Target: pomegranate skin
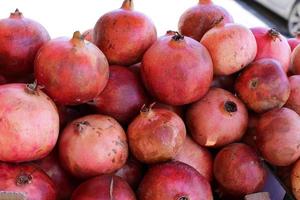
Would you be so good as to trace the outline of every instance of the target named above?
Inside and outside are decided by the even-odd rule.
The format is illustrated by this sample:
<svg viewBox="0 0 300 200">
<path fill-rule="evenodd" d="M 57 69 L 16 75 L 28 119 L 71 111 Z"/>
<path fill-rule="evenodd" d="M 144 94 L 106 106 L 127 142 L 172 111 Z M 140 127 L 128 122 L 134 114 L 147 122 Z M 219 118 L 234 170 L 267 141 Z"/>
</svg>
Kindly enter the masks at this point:
<svg viewBox="0 0 300 200">
<path fill-rule="evenodd" d="M 71 196 L 73 191 L 75 190 L 75 186 L 74 181 L 69 175 L 62 167 L 60 164 L 57 149 L 55 149 L 46 157 L 42 159 L 35 162 L 51 179 L 56 187 L 57 195 L 57 200 L 69 200 Z"/>
<path fill-rule="evenodd" d="M 213 4 L 211 0 L 199 0 L 199 1 L 198 5 L 192 7 L 185 11 L 181 16 L 179 20 L 178 27 L 180 33 L 186 36 L 188 36 L 198 41 L 200 41 L 204 34 L 209 30 L 215 25 L 216 21 L 223 17 L 223 19 L 222 23 L 233 23 L 233 19 L 231 15 L 222 7 Z"/>
<path fill-rule="evenodd" d="M 300 134 L 299 136 L 300 128 L 300 118 L 298 114 L 292 110 L 288 108 L 283 108 L 278 109 L 274 109 L 270 111 L 263 114 L 258 121 L 256 139 L 256 144 L 258 148 L 264 159 L 273 165 L 280 166 L 287 166 L 291 164 L 297 160 L 300 156 L 300 151 L 299 147 L 300 141 Z"/>
<path fill-rule="evenodd" d="M 133 0 L 124 0 L 123 4 L 121 8 L 107 13 L 99 18 L 94 28 L 94 42 L 103 52 L 107 58 L 110 65 L 119 65 L 128 66 L 137 63 L 141 60 L 143 55 L 148 48 L 156 41 L 157 37 L 156 29 L 152 21 L 147 16 L 142 13 L 133 10 Z"/>
<path fill-rule="evenodd" d="M 298 162 L 295 162 L 294 166 L 292 168 L 290 175 L 291 191 L 292 189 L 293 194 L 296 199 L 300 199 L 300 160 L 296 161 Z"/>
<path fill-rule="evenodd" d="M 5 163 L 0 162 L 0 190 L 2 191 L 15 192 L 19 192 L 24 194 L 26 200 L 56 200 L 57 195 L 55 186 L 51 179 L 39 168 L 31 164 L 13 165 Z"/>
<path fill-rule="evenodd" d="M 213 78 L 213 68 L 211 58 L 206 48 L 198 42 L 188 37 L 184 37 L 178 33 L 175 34 L 163 36 L 148 49 L 143 58 L 141 72 L 144 83 L 149 92 L 158 100 L 163 103 L 171 105 L 182 105 L 191 103 L 203 97 L 208 90 Z"/>
<path fill-rule="evenodd" d="M 36 54 L 40 47 L 48 41 L 50 37 L 46 29 L 42 25 L 37 22 L 27 18 L 23 17 L 23 15 L 18 9 L 13 13 L 11 13 L 9 18 L 4 19 L 0 20 L 0 74 L 12 76 L 22 76 L 27 73 L 33 72 L 33 65 Z"/>
<path fill-rule="evenodd" d="M 287 39 L 289 45 L 291 49 L 291 52 L 293 52 L 293 51 L 298 45 L 299 43 L 300 45 L 300 34 L 298 34 L 297 37 L 293 38 L 291 38 Z"/>
<path fill-rule="evenodd" d="M 73 105 L 85 103 L 92 100 L 99 95 L 106 85 L 109 77 L 109 72 L 108 63 L 103 53 L 93 44 L 83 40 L 81 35 L 77 30 L 71 39 L 65 37 L 54 39 L 45 44 L 38 52 L 35 62 L 35 75 L 39 84 L 44 86 L 45 92 L 57 102 L 64 105 Z"/>
<path fill-rule="evenodd" d="M 95 106 L 99 113 L 111 116 L 123 124 L 128 124 L 134 117 L 138 115 L 139 111 L 143 105 L 147 103 L 148 100 L 140 78 L 133 72 L 127 68 L 122 66 L 110 66 L 110 73 L 108 82 L 105 88 L 101 94 L 94 99 Z"/>
<path fill-rule="evenodd" d="M 175 113 L 165 109 L 159 109 L 143 108 L 141 112 L 130 124 L 128 128 L 127 133 L 130 149 L 135 158 L 142 162 L 149 164 L 166 161 L 173 159 L 180 150 L 184 142 L 186 135 L 186 131 L 184 123 L 180 117 Z"/>
<path fill-rule="evenodd" d="M 93 43 L 93 38 L 94 30 L 93 29 L 89 29 L 85 31 L 84 31 L 82 35 L 83 35 L 84 39 L 92 43 Z"/>
<path fill-rule="evenodd" d="M 71 200 L 106 200 L 110 199 L 117 200 L 136 200 L 135 194 L 127 183 L 119 177 L 115 176 L 106 175 L 102 175 L 88 180 L 80 185 L 74 192 L 72 196 Z"/>
<path fill-rule="evenodd" d="M 241 70 L 247 65 L 253 61 L 256 55 L 257 51 L 257 47 L 254 35 L 253 35 L 249 29 L 241 25 L 229 23 L 224 25 L 221 21 L 221 23 L 217 25 L 211 29 L 202 37 L 201 42 L 208 50 L 211 56 L 213 63 L 214 71 L 214 75 L 229 75 Z"/>
<path fill-rule="evenodd" d="M 220 147 L 236 141 L 239 141 L 242 137 L 246 130 L 248 121 L 248 115 L 247 110 L 244 104 L 239 99 L 229 92 L 225 90 L 218 88 L 212 88 L 207 94 L 206 96 L 199 101 L 193 104 L 188 108 L 186 116 L 186 122 L 189 129 L 194 140 L 199 144 L 203 146 L 210 147 Z"/>
<path fill-rule="evenodd" d="M 213 175 L 213 158 L 211 154 L 206 148 L 199 145 L 195 142 L 188 136 L 187 136 L 180 152 L 176 155 L 175 160 L 182 162 L 191 166 L 195 169 L 204 177 L 210 182 L 212 181 Z"/>
<path fill-rule="evenodd" d="M 243 71 L 237 79 L 235 85 L 235 89 L 238 95 L 243 101 L 247 106 L 247 107 L 256 112 L 259 113 L 265 112 L 272 109 L 281 107 L 285 104 L 289 97 L 290 93 L 290 88 L 288 79 L 279 62 L 273 59 L 262 59 L 256 61 L 252 63 Z"/>
<path fill-rule="evenodd" d="M 222 192 L 228 195 L 235 197 L 243 197 L 248 194 L 259 192 L 263 188 L 266 178 L 267 173 L 263 167 L 262 162 L 251 147 L 245 144 L 239 143 L 235 143 L 227 146 L 220 150 L 217 155 L 214 161 L 214 175 L 217 181 Z"/>
<path fill-rule="evenodd" d="M 300 47 L 299 47 L 300 45 L 298 46 L 294 49 L 292 54 L 291 57 L 291 70 L 290 70 L 293 74 L 298 75 L 300 75 Z"/>
<path fill-rule="evenodd" d="M 0 161 L 11 162 L 22 162 L 36 160 L 45 157 L 54 147 L 57 141 L 59 130 L 59 117 L 55 103 L 34 84 L 24 85 L 26 84 L 6 84 L 0 86 L 0 106 L 2 111 L 0 114 L 0 147 L 1 145 L 0 154 Z"/>
<path fill-rule="evenodd" d="M 257 45 L 257 53 L 255 59 L 255 61 L 263 58 L 271 58 L 277 60 L 280 64 L 285 72 L 287 72 L 289 68 L 291 56 L 291 49 L 287 41 L 287 39 L 274 29 L 270 29 L 262 27 L 256 27 L 251 29 L 252 32 L 255 37 Z"/>
<path fill-rule="evenodd" d="M 175 113 L 182 118 L 184 117 L 184 107 L 182 106 L 174 106 L 158 102 L 155 102 L 155 106 L 154 104 L 153 108 L 157 108 L 166 109 L 171 111 Z"/>
<path fill-rule="evenodd" d="M 294 75 L 289 77 L 289 81 L 291 90 L 289 97 L 285 105 L 285 107 L 289 108 L 293 110 L 298 113 L 299 116 L 300 114 L 300 75 Z"/>
<path fill-rule="evenodd" d="M 79 178 L 87 178 L 98 175 L 111 173 L 122 167 L 126 162 L 128 155 L 128 147 L 125 132 L 118 122 L 109 116 L 101 115 L 89 115 L 75 120 L 69 124 L 67 126 L 63 131 L 59 143 L 59 154 L 62 165 L 73 175 Z"/>
<path fill-rule="evenodd" d="M 156 165 L 151 167 L 146 174 L 140 185 L 137 193 L 140 200 L 171 200 L 178 199 L 201 200 L 213 200 L 211 189 L 209 182 L 193 168 L 190 166 L 180 162 L 174 161 Z"/>
</svg>

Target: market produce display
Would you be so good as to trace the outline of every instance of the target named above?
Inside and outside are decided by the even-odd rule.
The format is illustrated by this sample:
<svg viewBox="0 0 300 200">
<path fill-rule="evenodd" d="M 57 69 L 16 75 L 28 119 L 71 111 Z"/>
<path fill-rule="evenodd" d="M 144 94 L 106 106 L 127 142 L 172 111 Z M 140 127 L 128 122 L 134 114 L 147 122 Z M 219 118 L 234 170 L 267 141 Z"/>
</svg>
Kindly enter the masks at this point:
<svg viewBox="0 0 300 200">
<path fill-rule="evenodd" d="M 18 195 L 28 200 L 230 200 L 250 199 L 252 194 L 262 192 L 267 180 L 270 169 L 275 173 L 295 199 L 300 199 L 300 57 L 300 37 L 288 39 L 274 29 L 259 27 L 248 28 L 234 22 L 229 10 L 213 4 L 212 0 L 201 0 L 193 7 L 186 10 L 178 21 L 178 30 L 167 30 L 165 35 L 157 36 L 155 24 L 150 17 L 134 9 L 134 1 L 124 0 L 119 9 L 108 12 L 99 18 L 91 29 L 66 33 L 69 37 L 51 38 L 45 28 L 37 22 L 27 18 L 18 9 L 7 18 L 0 20 L 0 199 L 6 195 Z M 253 196 L 261 196 L 268 197 L 268 193 L 260 193 Z"/>
</svg>

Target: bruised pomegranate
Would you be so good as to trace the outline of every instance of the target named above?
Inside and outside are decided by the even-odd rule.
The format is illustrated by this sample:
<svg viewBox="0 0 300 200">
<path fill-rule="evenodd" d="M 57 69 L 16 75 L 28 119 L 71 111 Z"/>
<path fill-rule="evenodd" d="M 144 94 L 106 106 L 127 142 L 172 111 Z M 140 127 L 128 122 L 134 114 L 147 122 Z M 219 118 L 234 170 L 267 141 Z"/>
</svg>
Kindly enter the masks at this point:
<svg viewBox="0 0 300 200">
<path fill-rule="evenodd" d="M 23 76 L 27 73 L 33 72 L 33 65 L 36 54 L 40 47 L 48 41 L 50 37 L 46 29 L 42 25 L 37 22 L 27 18 L 23 17 L 23 15 L 18 9 L 13 13 L 11 13 L 9 18 L 4 19 L 0 20 L 0 74 L 12 76 Z"/>
<path fill-rule="evenodd" d="M 299 43 L 300 45 L 300 32 L 298 32 L 295 38 L 291 38 L 287 39 L 287 40 L 292 52 L 294 51 L 292 50 L 294 50 L 296 46 L 298 46 Z"/>
<path fill-rule="evenodd" d="M 59 128 L 59 118 L 56 106 L 52 100 L 40 90 L 36 84 L 6 84 L 0 86 L 0 106 L 1 110 L 0 115 L 0 144 L 1 148 L 0 153 L 0 161 L 11 162 L 24 162 L 39 159 L 45 157 L 54 147 L 58 138 Z"/>
<path fill-rule="evenodd" d="M 126 136 L 124 131 L 118 122 L 109 116 L 101 115 L 89 115 L 75 120 L 69 124 L 67 126 L 63 131 L 59 143 L 59 149 L 60 159 L 64 167 L 75 176 L 81 178 L 86 178 L 102 174 L 111 173 L 120 168 L 125 164 L 128 154 L 128 149 Z"/>
<path fill-rule="evenodd" d="M 55 148 L 55 150 L 51 152 L 48 156 L 42 159 L 35 162 L 52 180 L 55 186 L 56 186 L 57 194 L 57 200 L 69 200 L 72 194 L 73 190 L 75 190 L 75 185 L 74 181 L 61 166 L 59 162 L 58 152 Z"/>
<path fill-rule="evenodd" d="M 296 199 L 300 199 L 300 160 L 298 160 L 294 165 L 292 168 L 292 170 L 290 174 L 290 179 L 291 187 L 293 194 Z"/>
<path fill-rule="evenodd" d="M 280 166 L 287 166 L 291 164 L 297 160 L 300 156 L 300 148 L 299 150 L 300 142 L 300 118 L 298 114 L 292 110 L 285 108 L 278 109 L 274 109 L 270 111 L 263 114 L 258 121 L 256 139 L 256 144 L 262 155 L 264 159 L 273 165 Z"/>
<path fill-rule="evenodd" d="M 140 185 L 138 190 L 138 194 L 139 200 L 204 200 L 213 200 L 211 188 L 209 182 L 193 168 L 183 163 L 179 162 L 166 162 L 168 163 L 159 164 L 151 167 L 144 177 Z"/>
<path fill-rule="evenodd" d="M 217 20 L 218 20 L 223 17 L 223 23 L 232 23 L 233 19 L 229 13 L 222 7 L 213 4 L 212 0 L 199 0 L 199 1 L 198 5 L 192 7 L 185 11 L 181 16 L 178 24 L 179 32 L 184 35 L 188 36 L 196 40 L 200 41 L 202 37 L 207 31 L 213 27 Z"/>
<path fill-rule="evenodd" d="M 211 154 L 206 148 L 201 146 L 196 143 L 188 136 L 186 138 L 182 148 L 180 152 L 176 155 L 175 160 L 182 162 L 191 166 L 194 168 L 204 177 L 210 182 L 212 181 L 212 176 L 213 176 L 212 172 L 213 166 L 213 159 Z"/>
<path fill-rule="evenodd" d="M 279 62 L 273 59 L 260 59 L 250 64 L 239 76 L 236 81 L 235 85 L 235 89 L 238 95 L 249 108 L 258 113 L 260 113 L 276 108 L 280 108 L 285 104 L 288 99 L 290 92 L 290 88 L 288 79 Z"/>
<path fill-rule="evenodd" d="M 186 117 L 187 119 L 187 125 L 189 129 L 194 140 L 199 144 L 203 146 L 212 147 L 220 147 L 233 142 L 240 140 L 245 132 L 247 127 L 248 119 L 248 115 L 247 110 L 243 103 L 239 99 L 229 92 L 225 90 L 218 88 L 211 88 L 207 95 L 199 101 L 193 104 L 188 108 Z"/>
<path fill-rule="evenodd" d="M 133 10 L 133 0 L 124 0 L 121 8 L 107 13 L 99 18 L 94 28 L 94 42 L 103 52 L 112 66 L 113 64 L 126 66 L 134 64 L 140 61 L 143 55 L 148 48 L 156 41 L 157 37 L 156 33 L 156 29 L 152 21 L 146 16 L 142 13 Z"/>
<path fill-rule="evenodd" d="M 123 167 L 119 169 L 119 170 L 115 172 L 115 175 L 120 177 L 124 179 L 133 189 L 136 189 L 138 186 L 143 177 L 143 170 L 144 172 L 143 166 L 141 163 L 132 157 L 129 157 L 129 158 Z"/>
<path fill-rule="evenodd" d="M 140 114 L 132 121 L 128 128 L 127 133 L 130 149 L 134 156 L 140 161 L 146 163 L 154 163 L 166 161 L 173 159 L 180 150 L 184 142 L 186 135 L 186 131 L 184 123 L 180 117 L 175 113 L 165 109 L 152 109 L 151 106 L 149 108 L 143 107 Z"/>
<path fill-rule="evenodd" d="M 49 177 L 39 168 L 32 164 L 14 165 L 9 164 L 0 162 L 0 191 L 12 192 L 21 193 L 24 198 L 10 198 L 13 199 L 40 200 L 56 200 L 57 194 L 55 185 Z"/>
<path fill-rule="evenodd" d="M 225 195 L 236 197 L 243 197 L 248 194 L 259 192 L 263 188 L 266 178 L 267 173 L 263 167 L 262 162 L 251 147 L 245 144 L 239 143 L 235 143 L 225 147 L 219 151 L 214 161 L 214 175 L 222 193 L 225 193 Z"/>
<path fill-rule="evenodd" d="M 110 73 L 108 82 L 105 88 L 101 94 L 94 99 L 94 104 L 99 112 L 110 116 L 114 118 L 123 124 L 127 124 L 136 116 L 143 105 L 147 103 L 147 98 L 142 83 L 137 75 L 133 72 L 127 68 L 122 66 L 110 66 Z"/>
<path fill-rule="evenodd" d="M 134 193 L 130 187 L 125 181 L 120 178 L 116 176 L 104 175 L 103 175 L 88 180 L 80 185 L 74 192 L 72 196 L 71 200 L 122 200 L 136 200 L 135 194 Z"/>
<path fill-rule="evenodd" d="M 263 58 L 270 58 L 274 59 L 278 61 L 285 72 L 287 72 L 289 68 L 291 55 L 291 49 L 287 41 L 287 39 L 274 29 L 270 29 L 262 27 L 254 27 L 256 28 L 251 28 L 251 30 L 255 37 L 257 45 L 257 53 L 255 59 L 255 61 Z"/>
<path fill-rule="evenodd" d="M 141 70 L 143 79 L 146 86 L 153 96 L 163 103 L 174 105 L 182 105 L 191 103 L 201 98 L 208 90 L 212 80 L 213 72 L 212 62 L 209 54 L 205 47 L 196 41 L 188 37 L 184 37 L 177 32 L 173 34 L 168 34 L 162 37 L 149 48 L 143 57 Z"/>
<path fill-rule="evenodd" d="M 35 75 L 40 85 L 43 85 L 46 92 L 50 96 L 57 102 L 64 105 L 82 104 L 94 99 L 104 88 L 107 83 L 109 75 L 109 70 L 107 61 L 104 55 L 96 46 L 91 43 L 84 41 L 81 34 L 77 31 L 74 34 L 72 39 L 65 38 L 65 37 L 54 39 L 49 42 L 42 47 L 37 54 L 35 62 Z"/>
<path fill-rule="evenodd" d="M 289 76 L 289 80 L 291 91 L 289 97 L 285 105 L 285 107 L 287 107 L 293 110 L 299 114 L 300 116 L 300 75 Z"/>
<path fill-rule="evenodd" d="M 84 31 L 82 35 L 84 39 L 92 43 L 93 43 L 93 35 L 94 33 L 93 29 L 89 29 L 85 31 Z"/>
</svg>

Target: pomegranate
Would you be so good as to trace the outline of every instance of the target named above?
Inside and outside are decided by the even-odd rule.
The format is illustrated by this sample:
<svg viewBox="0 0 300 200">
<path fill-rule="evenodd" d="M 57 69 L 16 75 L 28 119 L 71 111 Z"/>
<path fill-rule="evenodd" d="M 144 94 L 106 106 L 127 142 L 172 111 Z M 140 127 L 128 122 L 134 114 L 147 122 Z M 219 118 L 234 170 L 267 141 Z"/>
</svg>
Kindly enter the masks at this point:
<svg viewBox="0 0 300 200">
<path fill-rule="evenodd" d="M 64 167 L 73 175 L 80 178 L 87 178 L 102 174 L 111 173 L 122 167 L 126 162 L 128 154 L 128 149 L 126 136 L 124 131 L 118 122 L 109 116 L 101 115 L 89 115 L 75 120 L 69 124 L 67 126 L 63 131 L 59 143 L 59 149 L 60 159 Z"/>
<path fill-rule="evenodd" d="M 51 179 L 39 168 L 32 164 L 14 165 L 0 162 L 0 191 L 14 192 L 21 193 L 23 198 L 10 198 L 13 199 L 40 200 L 56 200 L 57 195 L 55 186 Z"/>
<path fill-rule="evenodd" d="M 173 159 L 180 150 L 184 142 L 186 135 L 186 131 L 184 123 L 180 117 L 175 113 L 165 109 L 152 109 L 152 107 L 146 107 L 144 106 L 141 110 L 141 112 L 131 123 L 128 128 L 127 133 L 130 149 L 134 156 L 136 158 L 140 161 L 146 163 L 154 163 L 166 161 Z"/>
<path fill-rule="evenodd" d="M 294 165 L 290 174 L 290 178 L 291 188 L 295 198 L 298 199 L 300 199 L 300 160 L 298 160 Z"/>
<path fill-rule="evenodd" d="M 288 79 L 279 62 L 273 59 L 264 58 L 256 61 L 250 64 L 240 75 L 237 79 L 235 85 L 235 89 L 238 95 L 249 108 L 258 113 L 262 113 L 275 108 L 279 108 L 283 106 L 289 98 L 290 92 L 290 87 Z"/>
<path fill-rule="evenodd" d="M 298 46 L 299 43 L 300 45 L 300 32 L 297 33 L 295 38 L 291 38 L 287 39 L 289 45 L 291 49 L 292 52 L 294 50 L 296 46 Z"/>
<path fill-rule="evenodd" d="M 129 158 L 123 167 L 119 169 L 119 170 L 115 172 L 115 175 L 120 177 L 127 181 L 128 184 L 134 189 L 136 189 L 141 181 L 143 177 L 143 170 L 144 172 L 143 166 L 141 163 L 132 157 L 129 157 Z"/>
<path fill-rule="evenodd" d="M 213 167 L 213 159 L 211 154 L 206 148 L 201 146 L 196 143 L 188 136 L 186 138 L 182 148 L 180 152 L 176 155 L 175 160 L 182 162 L 191 166 L 194 168 L 204 177 L 210 182 L 212 181 L 212 177 L 213 175 L 212 171 Z"/>
<path fill-rule="evenodd" d="M 33 71 L 33 65 L 36 54 L 40 47 L 48 41 L 50 37 L 46 29 L 42 25 L 37 22 L 27 18 L 23 17 L 23 15 L 18 9 L 13 13 L 11 13 L 9 18 L 4 19 L 0 20 L 0 73 L 4 75 L 15 76 L 20 76 Z"/>
<path fill-rule="evenodd" d="M 61 166 L 59 162 L 58 152 L 55 148 L 55 150 L 51 152 L 48 156 L 42 159 L 35 162 L 52 180 L 56 187 L 57 193 L 57 200 L 69 200 L 75 187 L 74 181 L 64 170 Z"/>
<path fill-rule="evenodd" d="M 211 188 L 209 182 L 193 168 L 183 163 L 179 162 L 166 162 L 168 163 L 159 164 L 151 167 L 144 177 L 140 185 L 138 190 L 138 194 L 139 200 L 191 200 L 213 200 Z"/>
<path fill-rule="evenodd" d="M 92 43 L 93 43 L 93 33 L 94 35 L 93 29 L 89 29 L 85 31 L 84 31 L 82 35 L 84 39 Z"/>
<path fill-rule="evenodd" d="M 59 128 L 59 118 L 56 106 L 52 100 L 39 89 L 35 82 L 34 84 L 6 84 L 0 86 L 0 107 L 2 111 L 0 113 L 0 144 L 1 148 L 0 153 L 0 160 L 7 162 L 24 162 L 39 159 L 45 157 L 54 147 L 58 138 Z"/>
<path fill-rule="evenodd" d="M 287 39 L 274 29 L 270 29 L 262 27 L 254 27 L 256 28 L 251 28 L 251 30 L 255 37 L 257 45 L 257 53 L 255 59 L 256 60 L 258 60 L 264 58 L 272 58 L 278 61 L 285 72 L 287 72 L 289 68 L 290 62 L 291 53 L 291 49 L 287 41 Z"/>
<path fill-rule="evenodd" d="M 217 155 L 214 162 L 214 175 L 219 185 L 221 191 L 228 195 L 235 197 L 243 197 L 248 194 L 254 193 L 259 191 L 263 188 L 266 178 L 267 173 L 263 167 L 262 162 L 251 147 L 245 144 L 239 143 L 235 143 L 227 146 L 220 150 Z"/>
<path fill-rule="evenodd" d="M 298 45 L 293 51 L 292 55 L 291 56 L 291 68 L 290 70 L 293 74 L 300 75 L 300 48 Z"/>
<path fill-rule="evenodd" d="M 298 114 L 292 110 L 285 108 L 278 109 L 274 109 L 270 111 L 263 114 L 258 121 L 256 139 L 256 144 L 262 155 L 264 159 L 273 165 L 280 166 L 287 166 L 291 164 L 297 160 L 300 156 L 300 148 L 299 150 L 300 142 L 300 118 Z"/>
<path fill-rule="evenodd" d="M 293 110 L 299 114 L 300 116 L 300 75 L 289 76 L 289 80 L 291 91 L 289 97 L 285 105 L 287 107 Z"/>
<path fill-rule="evenodd" d="M 114 200 L 136 200 L 135 194 L 127 183 L 119 177 L 115 176 L 106 175 L 102 175 L 88 180 L 80 185 L 74 192 L 72 196 L 71 200 L 109 200 L 107 199 Z"/>
<path fill-rule="evenodd" d="M 156 103 L 154 104 L 153 108 L 157 108 L 166 109 L 171 111 L 175 113 L 182 118 L 183 116 L 184 118 L 184 107 L 182 106 L 174 106 L 158 102 L 154 102 Z"/>
<path fill-rule="evenodd" d="M 198 5 L 192 7 L 185 11 L 181 16 L 178 24 L 179 32 L 184 35 L 188 36 L 196 40 L 200 41 L 204 34 L 213 27 L 217 20 L 219 20 L 222 16 L 223 20 L 223 23 L 232 23 L 233 19 L 231 15 L 222 7 L 213 4 L 212 0 L 199 0 L 199 1 Z"/>
<path fill-rule="evenodd" d="M 249 29 L 241 25 L 231 23 L 227 24 L 222 23 L 222 17 L 219 23 L 215 27 L 211 29 L 202 37 L 201 42 L 208 50 L 211 56 L 213 62 L 214 72 L 215 75 L 229 75 L 239 71 L 254 60 L 255 56 L 257 52 L 257 46 L 255 40 L 255 38 Z"/>
<path fill-rule="evenodd" d="M 91 43 L 84 41 L 80 32 L 76 31 L 74 34 L 72 39 L 64 38 L 60 38 L 54 39 L 44 45 L 37 54 L 35 62 L 35 75 L 40 85 L 43 85 L 46 92 L 50 96 L 57 102 L 64 105 L 82 104 L 94 99 L 104 88 L 107 83 L 109 75 L 109 70 L 107 61 L 104 55 L 96 46 Z"/>
<path fill-rule="evenodd" d="M 110 73 L 108 82 L 105 88 L 101 94 L 94 99 L 95 106 L 100 113 L 108 115 L 114 118 L 123 124 L 127 124 L 138 114 L 140 109 L 143 105 L 147 103 L 147 99 L 146 94 L 138 76 L 133 72 L 127 68 L 122 66 L 110 66 Z"/>
<path fill-rule="evenodd" d="M 143 57 L 141 70 L 143 79 L 146 86 L 153 96 L 163 103 L 174 105 L 182 105 L 191 103 L 203 97 L 208 90 L 212 80 L 213 72 L 212 62 L 209 54 L 205 47 L 196 41 L 188 37 L 184 37 L 177 32 L 173 34 L 168 34 L 162 37 L 149 48 Z"/>
<path fill-rule="evenodd" d="M 199 101 L 193 104 L 188 108 L 186 116 L 187 124 L 193 138 L 197 143 L 203 146 L 212 147 L 220 147 L 239 140 L 241 139 L 246 130 L 248 121 L 248 115 L 247 110 L 243 103 L 239 99 L 229 92 L 225 90 L 218 88 L 211 88 L 207 95 Z"/>
<path fill-rule="evenodd" d="M 146 16 L 142 13 L 133 10 L 133 0 L 124 0 L 121 8 L 107 13 L 99 18 L 94 28 L 94 36 L 93 38 L 95 43 L 103 52 L 106 56 L 110 64 L 113 65 L 113 64 L 126 66 L 134 64 L 141 61 L 143 55 L 148 48 L 156 41 L 157 37 L 156 29 L 152 21 Z"/>
</svg>

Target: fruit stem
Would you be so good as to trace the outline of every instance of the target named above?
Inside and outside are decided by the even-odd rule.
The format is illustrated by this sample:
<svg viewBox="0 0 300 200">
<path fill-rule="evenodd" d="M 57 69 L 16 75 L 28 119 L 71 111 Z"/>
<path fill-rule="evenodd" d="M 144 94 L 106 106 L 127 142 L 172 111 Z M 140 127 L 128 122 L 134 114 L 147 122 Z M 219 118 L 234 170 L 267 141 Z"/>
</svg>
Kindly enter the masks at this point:
<svg viewBox="0 0 300 200">
<path fill-rule="evenodd" d="M 150 104 L 150 106 L 146 106 L 146 104 L 144 104 L 140 110 L 140 113 L 143 115 L 149 115 L 152 111 L 153 106 L 157 103 L 156 102 L 152 102 L 154 103 Z"/>
<path fill-rule="evenodd" d="M 17 176 L 16 180 L 16 184 L 19 185 L 23 185 L 30 184 L 32 181 L 32 176 L 30 174 L 22 173 L 18 176 Z"/>
<path fill-rule="evenodd" d="M 81 133 L 79 134 L 83 133 L 87 126 L 91 126 L 89 122 L 87 121 L 82 121 L 78 122 L 75 122 L 74 126 L 75 124 L 75 130 L 79 133 Z"/>
<path fill-rule="evenodd" d="M 12 13 L 10 13 L 10 18 L 22 18 L 23 16 L 22 12 L 20 12 L 18 8 Z"/>
<path fill-rule="evenodd" d="M 231 101 L 226 101 L 224 105 L 225 110 L 230 113 L 236 112 L 237 110 L 237 106 L 235 102 Z"/>
<path fill-rule="evenodd" d="M 180 32 L 175 31 L 173 37 L 172 35 L 172 39 L 176 41 L 183 40 L 184 38 L 184 36 L 179 33 Z M 170 31 L 167 32 L 168 33 L 169 32 L 170 35 Z"/>
<path fill-rule="evenodd" d="M 124 0 L 122 4 L 121 9 L 132 10 L 133 10 L 134 7 L 133 0 Z"/>
<path fill-rule="evenodd" d="M 30 94 L 37 94 L 38 90 L 37 91 L 38 87 L 37 80 L 36 80 L 32 83 L 26 84 L 26 92 Z"/>
<path fill-rule="evenodd" d="M 274 28 L 271 28 L 268 32 L 269 36 L 271 36 L 272 40 L 275 41 L 277 40 L 275 39 L 279 39 L 281 41 L 280 37 L 280 33 Z"/>
<path fill-rule="evenodd" d="M 83 46 L 84 44 L 84 38 L 82 34 L 78 31 L 75 31 L 73 34 L 73 36 L 71 40 L 72 43 L 76 46 Z"/>
<path fill-rule="evenodd" d="M 199 0 L 199 4 L 212 4 L 213 3 L 212 0 Z"/>
</svg>

